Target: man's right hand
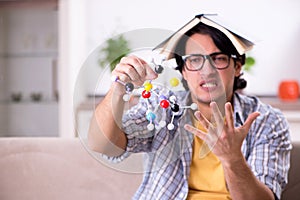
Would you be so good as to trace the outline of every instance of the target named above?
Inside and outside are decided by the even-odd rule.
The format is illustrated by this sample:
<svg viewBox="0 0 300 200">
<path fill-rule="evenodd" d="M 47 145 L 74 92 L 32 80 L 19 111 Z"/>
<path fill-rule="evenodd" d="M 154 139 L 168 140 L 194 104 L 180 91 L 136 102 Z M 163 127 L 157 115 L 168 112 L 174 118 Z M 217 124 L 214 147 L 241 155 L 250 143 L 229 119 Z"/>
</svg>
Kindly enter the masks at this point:
<svg viewBox="0 0 300 200">
<path fill-rule="evenodd" d="M 147 80 L 151 80 L 156 79 L 158 75 L 155 72 L 144 60 L 132 55 L 127 57 L 123 57 L 120 62 L 112 72 L 112 75 L 117 76 L 121 81 L 125 83 L 130 82 L 136 86 L 140 86 Z"/>
</svg>

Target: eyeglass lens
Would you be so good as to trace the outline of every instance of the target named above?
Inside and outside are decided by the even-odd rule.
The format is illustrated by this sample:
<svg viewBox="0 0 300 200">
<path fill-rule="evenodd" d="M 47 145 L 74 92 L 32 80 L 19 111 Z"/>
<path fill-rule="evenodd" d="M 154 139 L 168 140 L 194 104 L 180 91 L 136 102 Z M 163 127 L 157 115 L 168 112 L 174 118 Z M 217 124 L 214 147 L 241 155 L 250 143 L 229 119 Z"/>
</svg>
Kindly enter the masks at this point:
<svg viewBox="0 0 300 200">
<path fill-rule="evenodd" d="M 209 59 L 211 65 L 212 64 L 214 68 L 220 69 L 224 69 L 228 67 L 230 59 L 229 55 L 228 55 L 221 53 L 218 53 L 209 55 L 208 56 L 199 54 L 191 55 L 185 58 L 186 66 L 188 69 L 189 70 L 200 70 L 203 66 L 206 59 Z"/>
</svg>

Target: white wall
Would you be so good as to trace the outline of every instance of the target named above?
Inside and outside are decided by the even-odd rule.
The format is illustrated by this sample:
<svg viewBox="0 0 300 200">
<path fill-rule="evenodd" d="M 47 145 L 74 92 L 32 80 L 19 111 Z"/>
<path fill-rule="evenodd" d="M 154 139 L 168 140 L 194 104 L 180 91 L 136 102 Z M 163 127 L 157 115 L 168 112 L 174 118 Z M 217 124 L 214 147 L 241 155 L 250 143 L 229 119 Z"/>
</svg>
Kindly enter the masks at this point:
<svg viewBox="0 0 300 200">
<path fill-rule="evenodd" d="M 86 18 L 85 9 L 85 5 L 89 1 L 79 0 L 74 1 L 72 0 L 61 0 L 59 3 L 59 73 L 59 81 L 60 99 L 59 104 L 60 108 L 59 113 L 59 135 L 62 137 L 75 137 L 75 126 L 74 122 L 75 118 L 74 113 L 77 106 L 81 99 L 85 97 L 84 93 L 74 102 L 73 96 L 76 79 L 78 75 L 79 71 L 84 59 L 87 55 L 85 49 L 86 45 L 84 41 L 86 37 L 85 34 L 85 16 Z M 81 90 L 80 87 L 76 89 Z"/>
<path fill-rule="evenodd" d="M 255 0 L 239 1 L 235 0 L 221 1 L 223 0 L 199 1 L 187 0 L 183 1 L 175 0 L 169 0 L 161 1 L 159 0 L 147 1 L 134 0 L 130 1 L 121 1 L 113 0 L 109 1 L 89 0 L 86 6 L 86 17 L 87 35 L 86 42 L 88 50 L 91 51 L 104 42 L 108 38 L 115 34 L 142 28 L 161 28 L 175 31 L 197 14 L 204 13 L 216 13 L 237 30 L 250 38 L 254 38 L 256 45 L 249 55 L 254 56 L 257 62 L 251 73 L 246 75 L 248 82 L 248 86 L 246 92 L 263 95 L 275 95 L 277 92 L 277 87 L 281 79 L 297 79 L 300 83 L 300 70 L 297 60 L 297 52 L 300 52 L 300 13 L 297 11 L 300 6 L 300 1 L 292 0 L 281 1 L 279 0 Z M 90 73 L 100 73 L 96 71 Z"/>
<path fill-rule="evenodd" d="M 123 1 L 113 0 L 108 1 L 100 0 L 78 1 L 60 0 L 60 48 L 61 56 L 60 87 L 62 91 L 67 91 L 62 94 L 60 117 L 60 132 L 68 134 L 72 131 L 72 106 L 76 107 L 85 96 L 100 87 L 105 90 L 111 84 L 109 77 L 103 78 L 103 70 L 97 65 L 96 60 L 83 62 L 103 44 L 105 40 L 118 34 L 148 28 L 161 29 L 175 31 L 197 14 L 204 13 L 216 13 L 238 31 L 246 35 L 256 43 L 254 50 L 249 55 L 254 56 L 257 62 L 251 73 L 246 75 L 248 82 L 246 92 L 261 95 L 276 95 L 279 82 L 283 79 L 294 78 L 300 82 L 300 69 L 297 65 L 297 55 L 300 50 L 300 40 L 298 36 L 300 29 L 300 14 L 297 10 L 300 6 L 300 1 L 290 0 L 283 1 L 279 0 L 247 0 L 243 1 L 233 0 L 212 0 L 208 1 L 201 0 L 197 1 L 189 0 L 182 1 L 176 0 L 154 0 L 150 1 L 140 0 Z M 87 74 L 81 75 L 87 71 L 83 66 L 87 63 L 92 64 Z M 74 99 L 70 99 L 72 95 L 76 95 Z M 150 39 L 145 36 L 145 40 Z M 102 85 L 98 86 L 100 81 Z"/>
<path fill-rule="evenodd" d="M 57 22 L 57 10 L 42 10 L 25 8 L 21 9 L 9 10 L 8 14 L 5 20 L 7 24 L 6 29 L 6 44 L 5 49 L 8 54 L 11 53 L 17 54 L 24 53 L 49 52 L 57 52 L 57 33 L 58 29 Z"/>
</svg>

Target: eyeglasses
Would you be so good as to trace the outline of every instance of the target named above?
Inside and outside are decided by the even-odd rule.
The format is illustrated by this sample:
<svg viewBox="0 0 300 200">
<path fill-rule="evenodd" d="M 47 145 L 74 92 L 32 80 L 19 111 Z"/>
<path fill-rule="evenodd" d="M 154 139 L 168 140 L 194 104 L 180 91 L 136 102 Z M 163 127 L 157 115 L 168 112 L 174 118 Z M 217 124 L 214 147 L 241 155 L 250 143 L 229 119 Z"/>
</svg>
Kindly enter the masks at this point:
<svg viewBox="0 0 300 200">
<path fill-rule="evenodd" d="M 228 67 L 230 63 L 230 58 L 232 58 L 236 59 L 238 57 L 235 55 L 231 55 L 220 52 L 216 52 L 209 55 L 195 54 L 193 54 L 182 56 L 182 58 L 185 64 L 185 68 L 190 71 L 197 71 L 202 69 L 205 61 L 207 59 L 213 67 L 219 70 L 225 69 L 228 68 Z"/>
</svg>

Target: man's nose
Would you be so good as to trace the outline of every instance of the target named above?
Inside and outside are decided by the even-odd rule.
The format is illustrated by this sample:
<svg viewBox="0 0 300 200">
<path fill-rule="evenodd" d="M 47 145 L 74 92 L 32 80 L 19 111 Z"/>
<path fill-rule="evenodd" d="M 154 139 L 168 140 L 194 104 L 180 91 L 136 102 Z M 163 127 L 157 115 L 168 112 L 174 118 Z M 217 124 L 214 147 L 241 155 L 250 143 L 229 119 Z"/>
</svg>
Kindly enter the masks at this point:
<svg viewBox="0 0 300 200">
<path fill-rule="evenodd" d="M 216 72 L 216 68 L 212 65 L 214 64 L 209 60 L 211 59 L 207 57 L 204 61 L 202 69 L 200 70 L 202 74 L 209 74 L 214 73 Z"/>
</svg>

